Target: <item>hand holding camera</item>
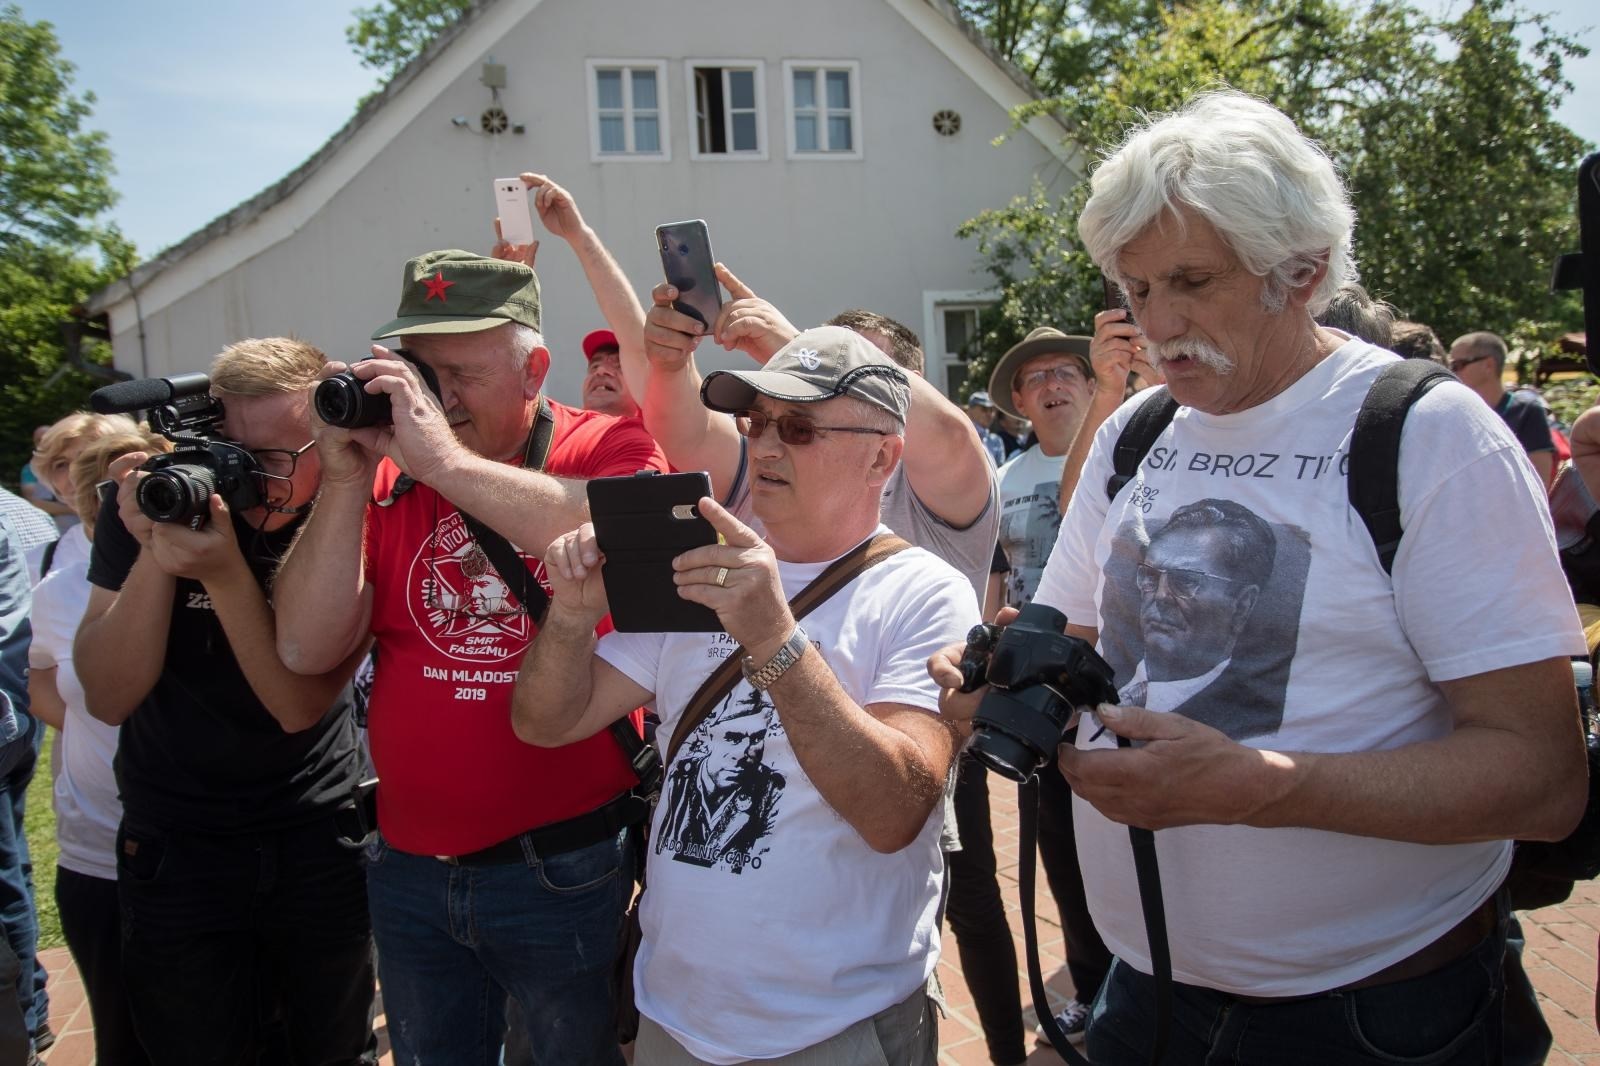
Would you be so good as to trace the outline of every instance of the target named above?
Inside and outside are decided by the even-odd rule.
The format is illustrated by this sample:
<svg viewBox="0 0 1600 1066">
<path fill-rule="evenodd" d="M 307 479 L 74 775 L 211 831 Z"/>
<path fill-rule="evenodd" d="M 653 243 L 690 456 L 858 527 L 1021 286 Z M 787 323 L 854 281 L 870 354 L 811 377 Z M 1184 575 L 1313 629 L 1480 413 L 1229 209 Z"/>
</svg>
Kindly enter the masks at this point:
<svg viewBox="0 0 1600 1066">
<path fill-rule="evenodd" d="M 344 480 L 359 476 L 349 464 L 343 445 L 351 442 L 365 452 L 363 471 L 370 474 L 370 463 L 385 455 L 416 481 L 429 482 L 461 447 L 440 405 L 438 381 L 429 368 L 400 352 L 374 344 L 371 357 L 332 373 L 318 384 L 313 394 L 314 426 L 323 457 L 325 479 Z M 341 434 L 315 427 L 317 423 L 345 431 Z"/>
<path fill-rule="evenodd" d="M 254 584 L 254 580 L 240 550 L 229 508 L 221 496 L 214 494 L 207 499 L 208 520 L 200 524 L 158 523 L 153 527 L 149 546 L 160 569 L 171 576 L 197 580 L 209 586 L 232 577 L 239 577 Z"/>
</svg>

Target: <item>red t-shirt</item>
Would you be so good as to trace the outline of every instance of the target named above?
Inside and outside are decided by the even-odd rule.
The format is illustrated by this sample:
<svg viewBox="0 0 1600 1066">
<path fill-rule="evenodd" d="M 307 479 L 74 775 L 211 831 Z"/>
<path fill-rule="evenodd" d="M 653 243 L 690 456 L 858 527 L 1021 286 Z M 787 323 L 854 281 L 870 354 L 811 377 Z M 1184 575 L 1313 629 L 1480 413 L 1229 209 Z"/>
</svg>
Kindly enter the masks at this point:
<svg viewBox="0 0 1600 1066">
<path fill-rule="evenodd" d="M 519 665 L 537 627 L 506 598 L 507 585 L 478 547 L 452 503 L 420 482 L 387 505 L 370 504 L 366 516 L 366 574 L 374 592 L 372 627 L 379 657 L 369 710 L 370 749 L 381 783 L 378 792 L 379 821 L 387 841 L 414 854 L 460 855 L 484 848 L 535 827 L 558 822 L 597 808 L 631 787 L 637 779 L 609 731 L 559 749 L 538 748 L 519 741 L 510 727 L 510 703 Z M 663 456 L 640 423 L 552 404 L 554 432 L 545 471 L 558 476 L 589 479 L 666 468 Z M 387 460 L 380 465 L 374 484 L 374 501 L 387 500 L 399 470 Z M 523 553 L 548 593 L 540 545 L 539 556 Z"/>
</svg>

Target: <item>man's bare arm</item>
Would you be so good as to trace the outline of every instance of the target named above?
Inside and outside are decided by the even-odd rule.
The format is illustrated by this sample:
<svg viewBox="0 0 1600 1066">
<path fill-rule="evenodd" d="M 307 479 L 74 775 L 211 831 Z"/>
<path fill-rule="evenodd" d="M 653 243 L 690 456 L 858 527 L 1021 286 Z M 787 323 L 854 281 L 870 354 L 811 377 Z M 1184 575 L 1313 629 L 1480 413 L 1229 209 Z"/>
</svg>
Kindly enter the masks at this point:
<svg viewBox="0 0 1600 1066">
<path fill-rule="evenodd" d="M 908 373 L 911 396 L 902 459 L 909 485 L 922 504 L 949 526 L 962 529 L 977 521 L 989 504 L 995 471 L 970 419 L 921 375 Z"/>
<path fill-rule="evenodd" d="M 325 474 L 321 492 L 279 568 L 273 583 L 276 651 L 283 664 L 298 674 L 317 676 L 334 669 L 367 643 L 372 611 L 372 590 L 365 582 L 363 548 L 365 517 L 371 482 L 330 480 Z"/>
<path fill-rule="evenodd" d="M 1162 379 L 1159 370 L 1149 361 L 1142 332 L 1130 320 L 1126 308 L 1113 308 L 1095 315 L 1096 331 L 1090 347 L 1091 363 L 1094 369 L 1094 388 L 1088 410 L 1069 449 L 1060 480 L 1058 501 L 1060 510 L 1065 513 L 1081 477 L 1097 431 L 1122 403 L 1128 374 L 1134 372 L 1148 382 L 1159 383 Z"/>
<path fill-rule="evenodd" d="M 675 470 L 705 470 L 710 474 L 714 496 L 726 498 L 738 468 L 741 444 L 731 416 L 706 409 L 700 400 L 701 377 L 692 356 L 703 335 L 701 324 L 671 308 L 671 301 L 678 295 L 673 287 L 664 283 L 652 290 L 652 306 L 645 317 L 644 346 L 649 366 L 645 389 L 636 395 L 640 402 L 645 426 Z"/>
<path fill-rule="evenodd" d="M 95 719 L 117 726 L 131 716 L 157 682 L 163 669 L 175 592 L 175 580 L 158 567 L 147 548 L 141 552 L 119 592 L 92 585 L 88 605 L 74 641 L 74 662 L 84 691 L 86 708 Z"/>
</svg>

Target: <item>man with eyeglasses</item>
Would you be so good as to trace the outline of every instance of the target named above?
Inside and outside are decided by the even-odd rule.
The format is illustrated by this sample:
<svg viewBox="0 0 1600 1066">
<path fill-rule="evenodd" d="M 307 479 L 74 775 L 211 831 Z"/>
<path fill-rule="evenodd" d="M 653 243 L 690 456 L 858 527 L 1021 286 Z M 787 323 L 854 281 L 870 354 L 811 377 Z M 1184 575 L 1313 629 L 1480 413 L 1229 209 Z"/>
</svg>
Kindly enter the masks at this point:
<svg viewBox="0 0 1600 1066">
<path fill-rule="evenodd" d="M 725 633 L 610 633 L 596 641 L 595 624 L 607 611 L 600 553 L 588 524 L 557 540 L 545 559 L 553 587 L 552 609 L 523 664 L 512 712 L 517 734 L 530 744 L 569 744 L 601 734 L 631 707 L 652 699 L 662 718 L 658 738 L 675 737 L 697 690 L 736 653 L 742 668 L 667 753 L 666 782 L 651 833 L 634 988 L 642 1017 L 634 1062 L 640 1066 L 692 1066 L 760 1060 L 840 1066 L 933 1066 L 938 1056 L 937 1021 L 927 987 L 937 959 L 941 869 L 939 801 L 958 744 L 932 710 L 938 696 L 924 665 L 944 634 L 961 636 L 978 617 L 976 594 L 960 573 L 925 549 L 906 548 L 859 572 L 798 621 L 788 603 L 835 562 L 887 530 L 881 520 L 882 489 L 900 461 L 910 400 L 907 376 L 856 331 L 828 326 L 801 332 L 760 370 L 710 373 L 701 392 L 706 408 L 733 416 L 748 445 L 755 530 L 707 497 L 699 506 L 725 540 L 671 559 L 681 597 L 715 609 Z M 550 686 L 569 698 L 547 699 Z"/>
<path fill-rule="evenodd" d="M 524 746 L 511 732 L 509 706 L 519 664 L 539 624 L 546 584 L 539 558 L 551 541 L 587 515 L 586 479 L 664 469 L 660 454 L 638 421 L 567 407 L 543 396 L 550 355 L 542 340 L 540 290 L 534 271 L 521 264 L 446 249 L 407 262 L 397 316 L 373 335 L 403 342 L 406 360 L 381 347 L 351 369 L 369 393 L 389 395 L 393 424 L 341 430 L 312 418 L 324 475 L 318 505 L 277 577 L 279 655 L 295 670 L 314 672 L 375 640 L 377 662 L 368 713 L 379 835 L 369 849 L 368 882 L 385 1006 L 397 1061 L 424 1066 L 496 1064 L 505 1040 L 507 996 L 519 1004 L 533 1061 L 620 1065 L 610 986 L 633 882 L 630 831 L 644 817 L 631 762 L 612 733 L 553 749 Z M 569 694 L 553 683 L 541 697 L 562 704 Z M 432 371 L 436 396 L 417 367 Z"/>
<path fill-rule="evenodd" d="M 326 364 L 322 351 L 295 339 L 244 340 L 223 350 L 210 369 L 212 394 L 223 404 L 222 434 L 256 455 L 263 505 L 236 514 L 215 494 L 204 526 L 151 522 L 134 501 L 144 453 L 125 455 L 110 467 L 118 488 L 103 496 L 88 573 L 92 588 L 72 656 L 90 714 L 121 729 L 115 769 L 124 812 L 116 844 L 118 891 L 122 910 L 122 963 L 135 1030 L 151 1061 L 219 1065 L 258 1061 L 374 1063 L 372 936 L 360 853 L 343 845 L 334 813 L 348 801 L 361 769 L 347 686 L 364 645 L 310 677 L 291 673 L 274 652 L 274 616 L 266 583 L 318 490 L 320 465 L 309 445 L 308 393 Z"/>
<path fill-rule="evenodd" d="M 1555 449 L 1547 410 L 1536 392 L 1521 389 L 1509 390 L 1504 385 L 1504 370 L 1509 352 L 1504 340 L 1494 333 L 1479 331 L 1460 336 L 1451 346 L 1448 365 L 1450 370 L 1496 412 L 1516 436 L 1547 489 L 1554 479 Z"/>
</svg>

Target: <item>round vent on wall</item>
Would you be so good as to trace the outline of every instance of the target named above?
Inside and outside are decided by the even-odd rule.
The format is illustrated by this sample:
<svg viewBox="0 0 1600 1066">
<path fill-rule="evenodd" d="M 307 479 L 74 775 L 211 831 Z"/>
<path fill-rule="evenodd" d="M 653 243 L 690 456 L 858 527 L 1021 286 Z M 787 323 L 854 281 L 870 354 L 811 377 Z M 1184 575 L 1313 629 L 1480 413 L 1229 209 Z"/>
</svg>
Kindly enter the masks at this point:
<svg viewBox="0 0 1600 1066">
<path fill-rule="evenodd" d="M 932 119 L 933 127 L 938 134 L 945 137 L 952 137 L 960 131 L 961 125 L 961 116 L 954 110 L 945 109 L 935 113 Z"/>
<path fill-rule="evenodd" d="M 509 123 L 507 113 L 497 105 L 484 110 L 480 118 L 480 128 L 484 133 L 493 134 L 503 133 L 508 129 Z"/>
</svg>

